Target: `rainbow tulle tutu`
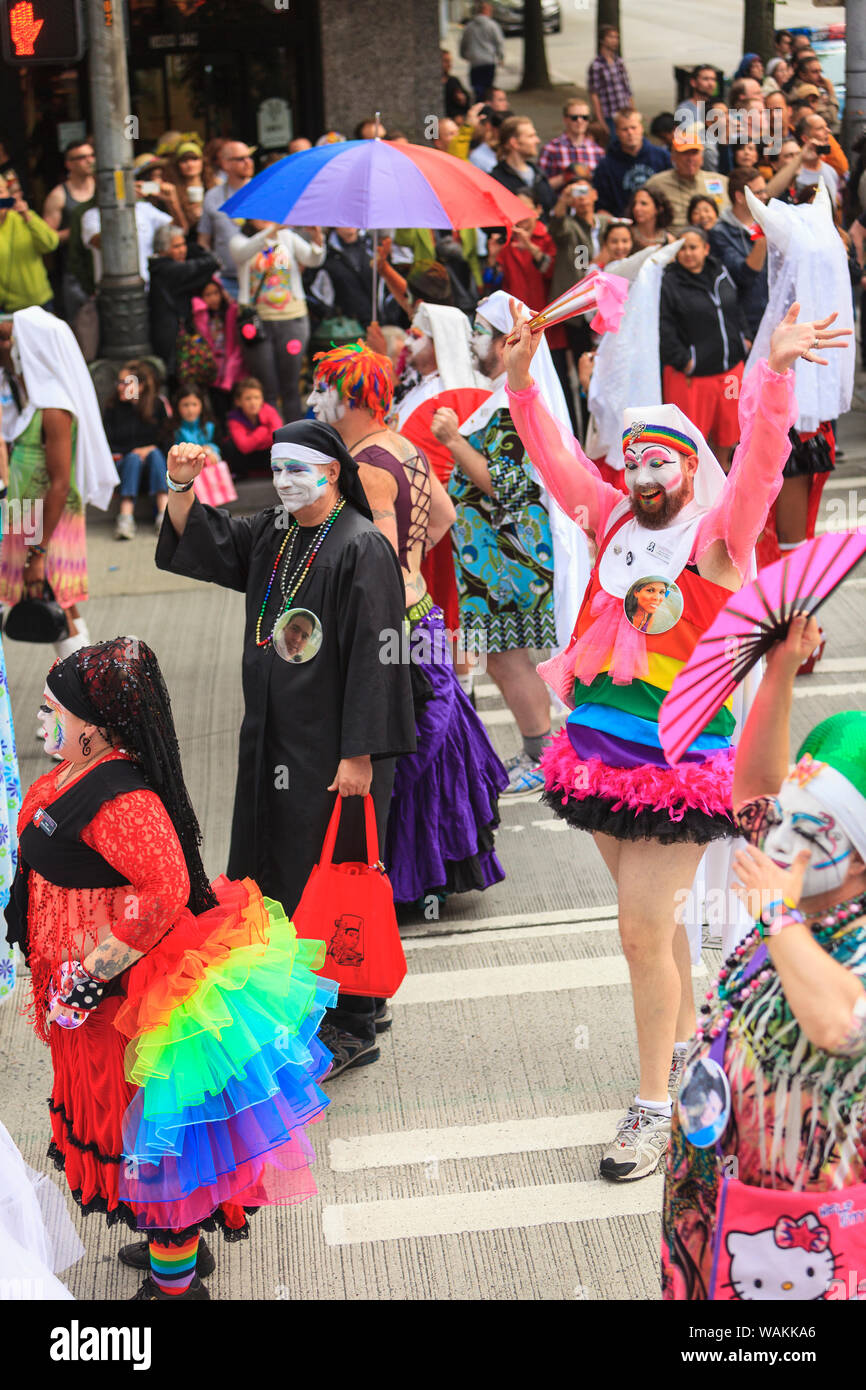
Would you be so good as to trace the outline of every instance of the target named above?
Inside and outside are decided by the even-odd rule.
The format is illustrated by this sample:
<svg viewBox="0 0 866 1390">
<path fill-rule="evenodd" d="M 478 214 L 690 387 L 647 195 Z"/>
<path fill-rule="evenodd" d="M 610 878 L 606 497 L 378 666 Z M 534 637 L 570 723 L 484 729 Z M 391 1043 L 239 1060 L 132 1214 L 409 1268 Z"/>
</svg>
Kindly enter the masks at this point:
<svg viewBox="0 0 866 1390">
<path fill-rule="evenodd" d="M 313 1155 L 304 1127 L 318 1118 L 329 1100 L 318 1086 L 333 1060 L 315 1036 L 323 1014 L 336 1001 L 337 984 L 314 973 L 325 963 L 325 943 L 299 939 L 279 904 L 263 897 L 252 881 L 233 882 L 223 877 L 214 882 L 219 906 L 197 917 L 186 913 L 161 945 L 140 960 L 130 973 L 127 996 L 114 1025 L 129 1038 L 125 1061 L 126 1080 L 138 1088 L 125 1114 L 118 1196 L 134 1212 L 139 1228 L 181 1230 L 205 1220 L 220 1207 L 245 1208 L 304 1200 L 316 1191 L 308 1166 Z"/>
</svg>

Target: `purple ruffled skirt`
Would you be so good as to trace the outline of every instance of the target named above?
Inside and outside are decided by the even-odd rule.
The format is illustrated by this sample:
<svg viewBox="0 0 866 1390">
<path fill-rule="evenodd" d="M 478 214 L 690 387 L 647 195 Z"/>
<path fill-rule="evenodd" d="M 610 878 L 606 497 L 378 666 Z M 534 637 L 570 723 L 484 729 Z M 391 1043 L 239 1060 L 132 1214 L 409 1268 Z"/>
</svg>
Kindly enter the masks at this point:
<svg viewBox="0 0 866 1390">
<path fill-rule="evenodd" d="M 432 696 L 416 714 L 417 750 L 398 759 L 388 823 L 385 860 L 397 903 L 413 903 L 431 893 L 482 890 L 506 877 L 494 850 L 494 831 L 499 822 L 498 799 L 509 779 L 472 704 L 464 694 L 455 675 L 441 610 L 436 607 L 413 624 L 411 638 L 412 659 L 421 667 L 432 687 Z"/>
</svg>

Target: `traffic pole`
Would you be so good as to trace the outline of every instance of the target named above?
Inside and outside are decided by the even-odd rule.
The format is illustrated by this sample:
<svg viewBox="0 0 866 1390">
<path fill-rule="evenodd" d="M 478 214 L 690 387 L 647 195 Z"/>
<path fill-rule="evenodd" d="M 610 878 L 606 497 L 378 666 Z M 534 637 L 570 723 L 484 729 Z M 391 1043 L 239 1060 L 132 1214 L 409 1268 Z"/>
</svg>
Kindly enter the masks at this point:
<svg viewBox="0 0 866 1390">
<path fill-rule="evenodd" d="M 150 353 L 147 296 L 139 271 L 132 150 L 132 134 L 127 63 L 124 7 L 122 0 L 87 0 L 91 113 L 97 162 L 96 179 L 101 228 L 102 275 L 97 297 L 101 328 L 101 356 L 111 359 L 122 359 Z"/>
<path fill-rule="evenodd" d="M 846 0 L 846 94 L 844 124 L 844 143 L 850 158 L 852 145 L 866 123 L 866 6 L 862 0 Z"/>
</svg>

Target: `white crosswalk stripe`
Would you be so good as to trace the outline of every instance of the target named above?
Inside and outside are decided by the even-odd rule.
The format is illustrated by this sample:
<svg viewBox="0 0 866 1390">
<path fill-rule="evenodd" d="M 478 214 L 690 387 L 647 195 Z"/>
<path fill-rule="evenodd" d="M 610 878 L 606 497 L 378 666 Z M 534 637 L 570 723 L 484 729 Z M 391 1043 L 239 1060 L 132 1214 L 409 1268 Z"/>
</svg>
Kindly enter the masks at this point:
<svg viewBox="0 0 866 1390">
<path fill-rule="evenodd" d="M 444 1194 L 325 1206 L 322 1211 L 323 1232 L 327 1245 L 342 1245 L 446 1235 L 518 1227 L 522 1228 L 565 1222 L 587 1222 L 660 1211 L 664 1179 L 659 1173 L 624 1186 L 602 1180 L 523 1187 L 508 1187 L 498 1190 Z"/>
<path fill-rule="evenodd" d="M 531 963 L 515 966 L 500 966 L 483 969 L 435 972 L 407 976 L 395 997 L 399 1006 L 509 996 L 630 984 L 628 966 L 624 956 L 598 956 L 580 960 Z M 692 968 L 695 978 L 707 977 L 706 967 L 701 964 Z"/>
<path fill-rule="evenodd" d="M 603 1144 L 609 1141 L 622 1110 L 609 1110 L 524 1120 L 493 1122 L 479 1125 L 370 1134 L 349 1139 L 334 1139 L 329 1142 L 329 1157 L 331 1170 L 344 1172 L 440 1161 Z"/>
</svg>

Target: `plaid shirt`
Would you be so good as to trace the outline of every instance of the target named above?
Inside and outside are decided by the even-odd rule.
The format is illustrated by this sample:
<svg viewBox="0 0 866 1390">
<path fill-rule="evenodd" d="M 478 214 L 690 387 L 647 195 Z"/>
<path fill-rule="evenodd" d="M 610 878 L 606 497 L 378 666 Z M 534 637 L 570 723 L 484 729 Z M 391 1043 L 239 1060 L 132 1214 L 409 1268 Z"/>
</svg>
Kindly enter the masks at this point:
<svg viewBox="0 0 866 1390">
<path fill-rule="evenodd" d="M 574 164 L 584 165 L 592 172 L 604 156 L 604 150 L 589 136 L 585 141 L 575 144 L 566 133 L 553 138 L 544 148 L 539 161 L 541 169 L 548 178 L 563 173 Z"/>
<path fill-rule="evenodd" d="M 624 61 L 618 56 L 611 65 L 599 54 L 593 61 L 588 70 L 588 89 L 598 97 L 603 115 L 608 121 L 621 109 L 632 106 L 633 98 Z"/>
</svg>

